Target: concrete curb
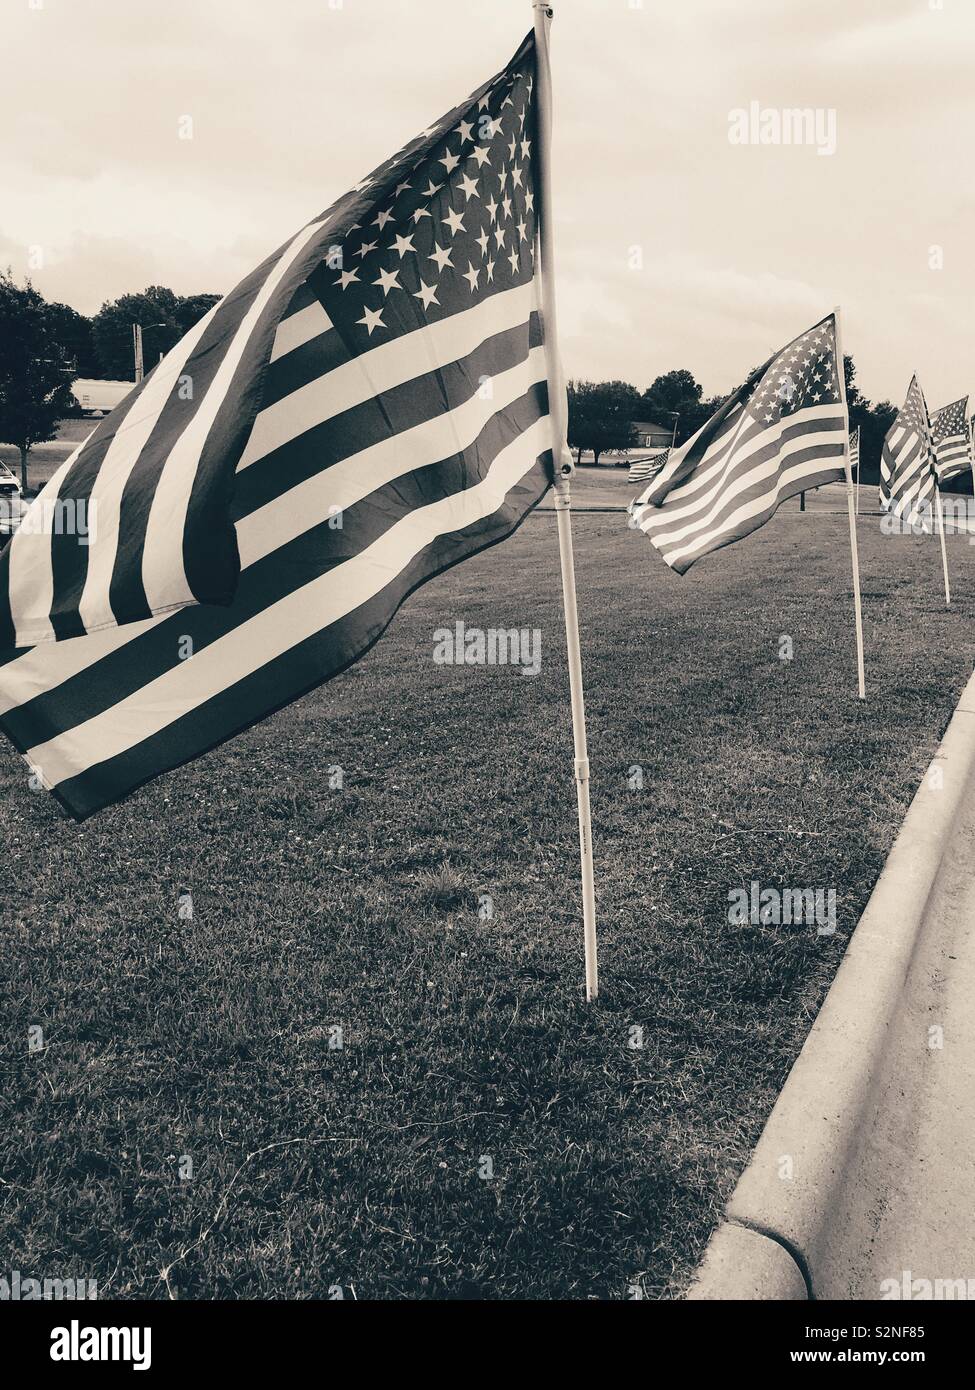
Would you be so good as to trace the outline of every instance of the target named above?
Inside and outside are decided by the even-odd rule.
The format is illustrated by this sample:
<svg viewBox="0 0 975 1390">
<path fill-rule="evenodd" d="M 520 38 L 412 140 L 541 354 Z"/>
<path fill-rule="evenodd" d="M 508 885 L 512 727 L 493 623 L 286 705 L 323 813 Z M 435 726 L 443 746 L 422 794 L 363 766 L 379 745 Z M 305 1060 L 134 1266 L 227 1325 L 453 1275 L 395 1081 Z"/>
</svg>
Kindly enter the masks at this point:
<svg viewBox="0 0 975 1390">
<path fill-rule="evenodd" d="M 975 674 L 964 691 L 942 741 L 916 795 L 822 1007 L 726 1209 L 726 1219 L 712 1237 L 688 1299 L 816 1298 L 847 1189 L 872 1117 L 885 1045 L 899 1005 L 931 891 L 942 863 L 960 803 L 975 775 Z"/>
</svg>

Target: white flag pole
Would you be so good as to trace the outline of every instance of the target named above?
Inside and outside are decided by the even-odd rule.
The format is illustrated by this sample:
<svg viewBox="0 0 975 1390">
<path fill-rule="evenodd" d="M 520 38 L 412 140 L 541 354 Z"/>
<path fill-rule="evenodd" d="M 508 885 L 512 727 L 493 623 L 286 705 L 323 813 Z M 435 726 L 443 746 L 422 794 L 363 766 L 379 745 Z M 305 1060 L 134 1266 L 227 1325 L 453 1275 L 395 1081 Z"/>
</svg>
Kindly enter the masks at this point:
<svg viewBox="0 0 975 1390">
<path fill-rule="evenodd" d="M 918 388 L 922 401 L 926 426 L 926 437 L 925 441 L 928 451 L 928 461 L 934 480 L 934 493 L 935 527 L 939 535 L 942 554 L 946 607 L 950 607 L 951 599 L 944 521 L 931 422 L 931 418 L 923 391 L 918 381 Z"/>
<path fill-rule="evenodd" d="M 951 596 L 947 553 L 944 520 L 940 488 L 936 480 L 935 485 L 935 498 L 936 522 L 940 538 L 943 566 L 946 608 L 951 606 Z"/>
<path fill-rule="evenodd" d="M 836 358 L 837 371 L 844 409 L 847 415 L 847 428 L 844 435 L 844 460 L 846 476 L 853 577 L 858 670 L 858 692 L 860 700 L 866 700 L 864 647 L 859 565 L 855 504 L 849 446 L 849 416 L 846 396 L 845 373 L 845 360 L 843 354 L 841 334 L 841 312 L 838 306 L 834 311 Z"/>
<path fill-rule="evenodd" d="M 570 480 L 575 468 L 567 444 L 567 399 L 558 347 L 553 250 L 553 222 L 550 167 L 552 128 L 552 93 L 549 38 L 553 9 L 548 3 L 533 3 L 537 77 L 537 178 L 541 297 L 555 476 L 555 504 L 557 515 L 569 671 L 580 840 L 587 1001 L 598 996 L 598 976 L 593 859 L 589 789 L 589 767 L 572 541 Z"/>
</svg>

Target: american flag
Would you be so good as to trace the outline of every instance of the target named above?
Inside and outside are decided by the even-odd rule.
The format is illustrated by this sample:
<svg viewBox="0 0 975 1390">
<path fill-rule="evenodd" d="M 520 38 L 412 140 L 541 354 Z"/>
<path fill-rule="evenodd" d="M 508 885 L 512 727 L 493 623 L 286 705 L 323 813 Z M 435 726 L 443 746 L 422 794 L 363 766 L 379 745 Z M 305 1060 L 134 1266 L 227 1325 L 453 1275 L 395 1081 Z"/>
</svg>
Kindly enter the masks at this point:
<svg viewBox="0 0 975 1390">
<path fill-rule="evenodd" d="M 882 449 L 880 494 L 881 506 L 896 517 L 912 525 L 931 526 L 933 521 L 933 507 L 935 488 L 934 458 L 928 412 L 922 391 L 915 375 L 911 381 L 906 399 L 887 435 Z"/>
<path fill-rule="evenodd" d="M 629 484 L 647 483 L 658 474 L 666 463 L 671 450 L 668 448 L 653 455 L 632 461 L 629 466 L 628 479 Z"/>
<path fill-rule="evenodd" d="M 849 452 L 851 468 L 851 473 L 858 478 L 860 447 L 860 427 L 856 427 L 850 434 L 849 447 Z"/>
<path fill-rule="evenodd" d="M 939 483 L 943 483 L 968 471 L 972 466 L 972 452 L 967 418 L 968 396 L 939 409 L 931 418 L 932 440 L 935 458 L 935 467 Z"/>
<path fill-rule="evenodd" d="M 0 724 L 49 790 L 79 819 L 232 736 L 348 667 L 378 639 L 409 592 L 434 575 L 512 533 L 553 480 L 552 439 L 536 272 L 534 40 L 530 34 L 508 66 L 314 221 L 215 309 L 97 431 L 95 438 L 54 480 L 55 490 L 74 482 L 99 499 L 96 542 L 86 550 L 12 555 L 9 574 L 12 622 L 19 640 L 62 639 L 7 654 L 0 671 Z M 195 398 L 180 401 L 175 385 L 189 371 Z"/>
<path fill-rule="evenodd" d="M 801 492 L 844 477 L 848 421 L 844 384 L 838 375 L 835 316 L 831 314 L 768 360 L 687 443 L 672 452 L 665 467 L 630 508 L 631 515 L 673 569 L 682 574 L 700 557 L 738 540 L 766 523 L 783 500 Z"/>
</svg>

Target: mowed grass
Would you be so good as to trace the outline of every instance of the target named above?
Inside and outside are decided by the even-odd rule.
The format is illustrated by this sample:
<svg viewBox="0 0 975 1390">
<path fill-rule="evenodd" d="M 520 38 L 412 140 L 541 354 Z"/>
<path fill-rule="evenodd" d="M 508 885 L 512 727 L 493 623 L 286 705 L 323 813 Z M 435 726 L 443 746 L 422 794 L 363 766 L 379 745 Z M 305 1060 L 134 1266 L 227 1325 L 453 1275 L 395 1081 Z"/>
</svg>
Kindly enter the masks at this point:
<svg viewBox="0 0 975 1390">
<path fill-rule="evenodd" d="M 576 814 L 554 517 L 535 515 L 514 538 L 416 593 L 372 653 L 335 682 L 81 827 L 65 821 L 9 749 L 0 766 L 0 825 L 5 853 L 0 1120 L 0 1270 L 98 1279 L 101 1297 L 290 1298 L 325 1296 L 334 1285 L 359 1298 L 622 1299 L 637 1285 L 654 1299 L 681 1293 L 802 1043 L 972 665 L 975 562 L 966 538 L 951 538 L 956 607 L 945 613 L 935 539 L 883 539 L 876 517 L 860 521 L 870 703 L 857 703 L 846 517 L 800 514 L 791 502 L 763 532 L 675 577 L 619 515 L 576 519 L 577 564 L 589 709 L 602 985 L 598 1006 L 584 1005 Z M 468 625 L 541 629 L 542 673 L 433 663 L 433 631 L 461 619 Z M 764 886 L 836 888 L 840 929 L 728 925 L 728 892 L 755 879 Z M 793 661 L 779 660 L 782 634 L 794 641 Z M 43 1029 L 43 1048 L 28 1051 L 31 1026 Z M 177 911 L 183 893 L 192 894 L 192 922 Z"/>
</svg>

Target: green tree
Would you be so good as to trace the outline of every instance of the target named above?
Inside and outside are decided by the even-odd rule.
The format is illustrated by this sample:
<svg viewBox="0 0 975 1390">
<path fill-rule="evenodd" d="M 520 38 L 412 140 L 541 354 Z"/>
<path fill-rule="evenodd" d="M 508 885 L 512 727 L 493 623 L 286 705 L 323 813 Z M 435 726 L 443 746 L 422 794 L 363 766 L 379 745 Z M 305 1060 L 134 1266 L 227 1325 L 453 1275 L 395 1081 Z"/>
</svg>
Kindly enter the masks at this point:
<svg viewBox="0 0 975 1390">
<path fill-rule="evenodd" d="M 74 374 L 73 367 L 56 335 L 56 321 L 50 314 L 50 307 L 28 280 L 23 287 L 16 285 L 9 270 L 0 275 L 0 438 L 16 446 L 20 451 L 22 485 L 26 493 L 28 485 L 28 456 L 33 445 L 52 439 L 59 419 L 69 410 L 73 400 L 70 387 Z"/>
<path fill-rule="evenodd" d="M 705 422 L 721 402 L 703 399 L 703 388 L 688 369 L 674 369 L 657 377 L 644 393 L 642 400 L 643 417 L 650 422 L 666 428 L 673 428 L 676 420 L 676 439 L 679 444 L 692 436 Z"/>
<path fill-rule="evenodd" d="M 144 367 L 147 374 L 157 363 L 209 309 L 221 296 L 204 294 L 181 297 L 167 287 L 151 286 L 141 293 L 124 295 L 103 305 L 93 320 L 93 337 L 101 375 L 109 379 L 134 380 L 133 323 L 142 325 Z"/>
<path fill-rule="evenodd" d="M 54 335 L 77 376 L 89 378 L 97 376 L 99 369 L 98 360 L 95 352 L 91 319 L 66 304 L 55 302 L 48 305 L 47 313 Z"/>
<path fill-rule="evenodd" d="M 630 384 L 618 380 L 609 382 L 569 381 L 568 386 L 569 408 L 568 444 L 577 451 L 577 464 L 584 449 L 594 453 L 594 465 L 598 463 L 600 455 L 607 450 L 623 450 L 632 446 L 636 440 L 635 420 L 639 418 L 641 394 Z"/>
</svg>

